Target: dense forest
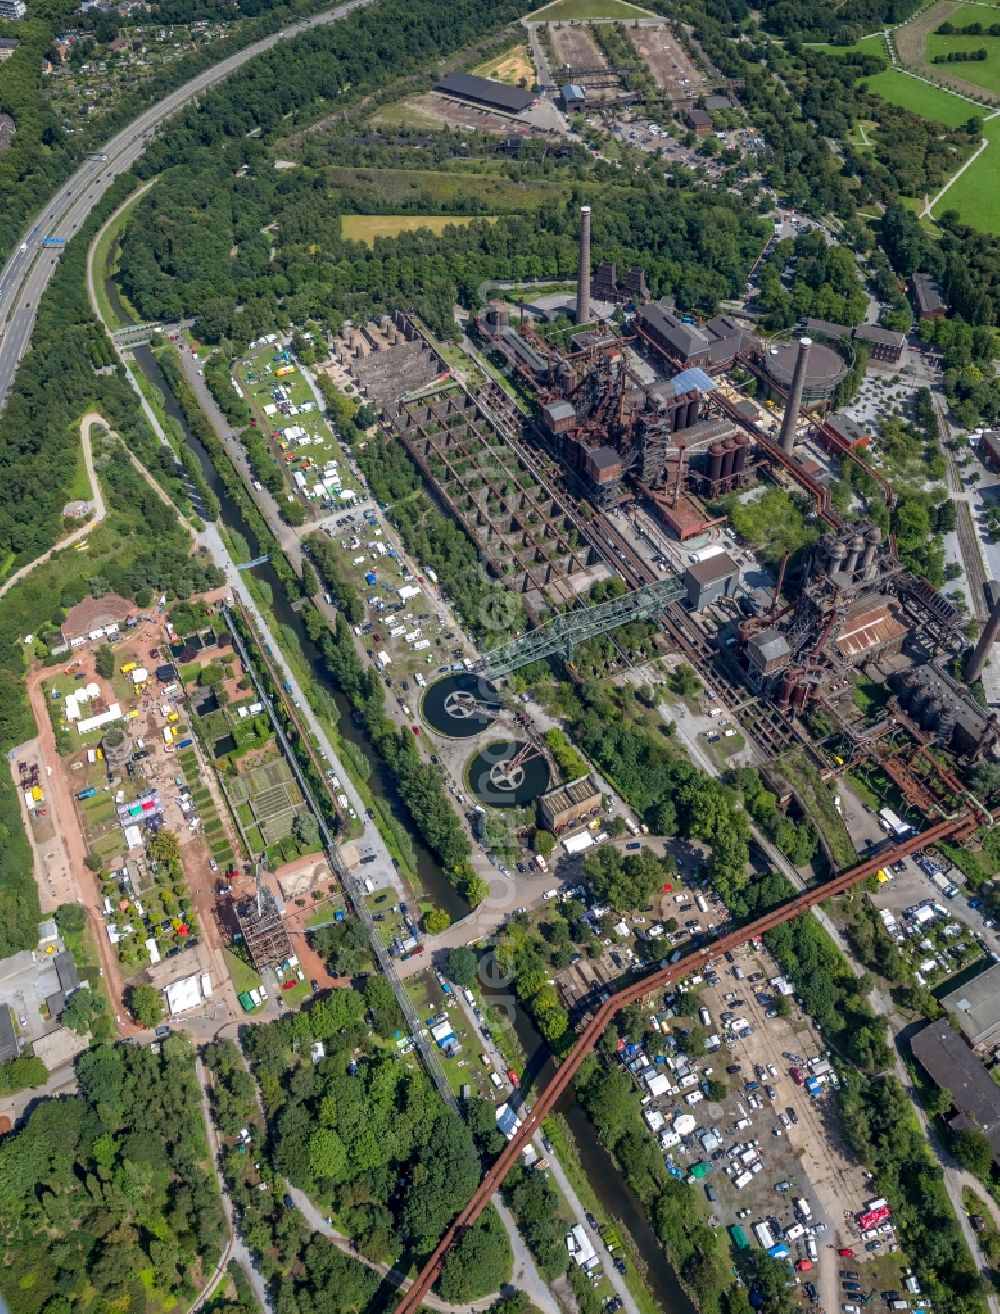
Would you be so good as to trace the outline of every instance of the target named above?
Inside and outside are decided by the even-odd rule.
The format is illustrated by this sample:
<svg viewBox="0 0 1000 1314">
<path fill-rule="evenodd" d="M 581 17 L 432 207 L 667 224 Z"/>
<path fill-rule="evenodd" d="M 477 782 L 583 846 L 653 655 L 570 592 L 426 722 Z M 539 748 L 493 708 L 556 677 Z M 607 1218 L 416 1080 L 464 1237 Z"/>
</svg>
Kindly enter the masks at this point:
<svg viewBox="0 0 1000 1314">
<path fill-rule="evenodd" d="M 157 1055 L 150 1047 L 96 1046 L 77 1061 L 78 1095 L 39 1102 L 18 1131 L 0 1141 L 0 1286 L 12 1314 L 93 1309 L 95 1305 L 141 1311 L 161 1302 L 189 1304 L 221 1253 L 225 1224 L 204 1130 L 193 1050 L 185 1036 L 171 1036 Z"/>
<path fill-rule="evenodd" d="M 838 41 L 849 44 L 863 35 L 905 22 L 921 7 L 921 0 L 847 0 L 836 6 L 817 5 L 814 0 L 762 0 L 760 7 L 766 29 L 782 37 L 797 36 L 816 41 Z"/>
<path fill-rule="evenodd" d="M 294 1017 L 248 1031 L 245 1044 L 273 1129 L 273 1150 L 276 1169 L 311 1195 L 368 1259 L 406 1264 L 427 1254 L 480 1181 L 480 1161 L 470 1128 L 441 1099 L 423 1069 L 386 1048 L 400 1020 L 390 987 L 381 975 L 372 975 L 361 992 L 350 989 L 335 991 Z M 493 1246 L 508 1262 L 499 1274 L 488 1256 L 444 1272 L 441 1281 L 453 1299 L 472 1299 L 496 1289 L 510 1274 L 510 1254 L 502 1228 Z M 324 1055 L 313 1062 L 307 1044 L 322 1042 Z M 375 1033 L 366 1020 L 366 1013 L 375 1021 Z"/>
</svg>

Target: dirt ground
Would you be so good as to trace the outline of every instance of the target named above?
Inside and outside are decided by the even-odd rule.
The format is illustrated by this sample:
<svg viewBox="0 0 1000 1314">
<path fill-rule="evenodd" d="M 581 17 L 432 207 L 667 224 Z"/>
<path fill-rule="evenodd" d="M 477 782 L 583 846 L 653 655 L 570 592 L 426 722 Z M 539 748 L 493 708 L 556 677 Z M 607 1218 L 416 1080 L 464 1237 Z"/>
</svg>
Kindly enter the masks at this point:
<svg viewBox="0 0 1000 1314">
<path fill-rule="evenodd" d="M 628 36 L 659 86 L 663 89 L 671 104 L 680 105 L 692 103 L 702 90 L 704 78 L 687 53 L 665 23 L 661 26 L 627 27 Z"/>
<path fill-rule="evenodd" d="M 404 103 L 412 106 L 421 114 L 429 116 L 449 128 L 466 128 L 471 124 L 476 130 L 499 135 L 509 135 L 512 130 L 512 120 L 500 114 L 450 100 L 433 92 L 410 98 Z"/>
<path fill-rule="evenodd" d="M 116 1013 L 116 1022 L 121 1035 L 132 1034 L 136 1029 L 129 1019 L 123 1003 L 124 982 L 115 954 L 109 943 L 101 913 L 96 879 L 85 866 L 86 847 L 76 813 L 74 800 L 58 754 L 42 687 L 43 677 L 52 674 L 51 670 L 39 670 L 28 676 L 29 700 L 39 733 L 36 741 L 46 796 L 48 819 L 52 827 L 51 845 L 46 841 L 42 871 L 52 873 L 53 885 L 44 887 L 53 908 L 60 902 L 78 902 L 86 908 L 101 960 L 103 972 Z"/>
<path fill-rule="evenodd" d="M 523 78 L 529 86 L 535 79 L 534 67 L 529 57 L 527 45 L 519 45 L 514 48 L 478 67 L 475 71 L 479 76 L 491 78 L 507 84 L 517 86 Z"/>
<path fill-rule="evenodd" d="M 955 0 L 939 0 L 939 3 L 931 5 L 910 22 L 895 30 L 894 39 L 900 61 L 909 68 L 923 70 L 926 66 L 925 59 L 926 37 L 933 31 L 959 7 Z"/>
<path fill-rule="evenodd" d="M 587 26 L 582 24 L 550 24 L 549 29 L 556 55 L 551 67 L 554 75 L 562 81 L 562 76 L 559 72 L 560 63 L 565 64 L 570 71 L 569 78 L 587 90 L 589 102 L 617 100 L 619 89 L 617 82 L 611 87 L 599 85 L 613 78 L 604 55 L 596 44 Z M 583 74 L 577 70 L 598 69 L 605 71 L 599 74 Z"/>
</svg>

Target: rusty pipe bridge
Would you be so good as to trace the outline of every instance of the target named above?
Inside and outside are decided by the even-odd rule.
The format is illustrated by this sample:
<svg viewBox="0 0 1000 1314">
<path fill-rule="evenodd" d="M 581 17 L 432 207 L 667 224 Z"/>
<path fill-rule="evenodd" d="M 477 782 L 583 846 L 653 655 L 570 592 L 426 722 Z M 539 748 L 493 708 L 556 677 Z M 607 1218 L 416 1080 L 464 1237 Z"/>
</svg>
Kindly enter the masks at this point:
<svg viewBox="0 0 1000 1314">
<path fill-rule="evenodd" d="M 479 1187 L 461 1213 L 457 1216 L 399 1302 L 394 1314 L 415 1314 L 441 1270 L 443 1260 L 458 1238 L 475 1223 L 525 1148 L 538 1131 L 614 1016 L 622 1009 L 656 991 L 672 985 L 687 976 L 693 968 L 715 960 L 810 910 L 817 904 L 845 892 L 889 864 L 939 840 L 969 834 L 977 822 L 965 812 L 960 816 L 939 822 L 822 885 L 810 889 L 742 927 L 716 939 L 713 943 L 615 993 L 603 1004 L 579 1036 L 573 1048 L 539 1096 L 516 1133 L 486 1173 Z"/>
</svg>

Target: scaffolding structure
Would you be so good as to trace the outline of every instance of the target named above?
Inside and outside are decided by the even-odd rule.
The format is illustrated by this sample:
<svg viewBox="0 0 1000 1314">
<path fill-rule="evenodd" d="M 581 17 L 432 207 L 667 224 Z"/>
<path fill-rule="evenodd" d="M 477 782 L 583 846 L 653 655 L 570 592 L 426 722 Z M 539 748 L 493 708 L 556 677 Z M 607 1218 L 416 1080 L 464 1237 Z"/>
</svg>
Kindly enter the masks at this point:
<svg viewBox="0 0 1000 1314">
<path fill-rule="evenodd" d="M 273 893 L 266 885 L 259 883 L 255 895 L 239 902 L 235 907 L 235 915 L 254 969 L 258 972 L 286 961 L 294 952 Z"/>
<path fill-rule="evenodd" d="M 632 621 L 653 619 L 661 615 L 668 606 L 681 600 L 686 591 L 679 578 L 675 576 L 667 580 L 657 581 L 605 602 L 558 615 L 543 625 L 508 643 L 485 654 L 478 667 L 489 679 L 505 675 L 533 662 L 558 654 L 568 659 L 575 645 Z"/>
</svg>

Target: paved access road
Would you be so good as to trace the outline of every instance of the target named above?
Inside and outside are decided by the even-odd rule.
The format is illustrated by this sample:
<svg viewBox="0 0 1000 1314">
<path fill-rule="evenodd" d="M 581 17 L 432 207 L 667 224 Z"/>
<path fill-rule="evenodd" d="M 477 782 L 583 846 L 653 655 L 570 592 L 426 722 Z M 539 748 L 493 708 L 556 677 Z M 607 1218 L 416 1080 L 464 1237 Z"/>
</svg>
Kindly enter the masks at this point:
<svg viewBox="0 0 1000 1314">
<path fill-rule="evenodd" d="M 0 275 L 0 410 L 4 406 L 19 363 L 30 343 L 38 304 L 54 272 L 60 249 L 42 247 L 43 238 L 54 237 L 70 240 L 118 175 L 130 169 L 156 128 L 179 109 L 250 60 L 284 40 L 313 28 L 340 20 L 353 10 L 368 6 L 374 0 L 349 0 L 337 7 L 295 23 L 252 44 L 201 73 L 145 111 L 82 164 L 64 186 L 53 195 L 30 230 L 25 233 Z"/>
</svg>

